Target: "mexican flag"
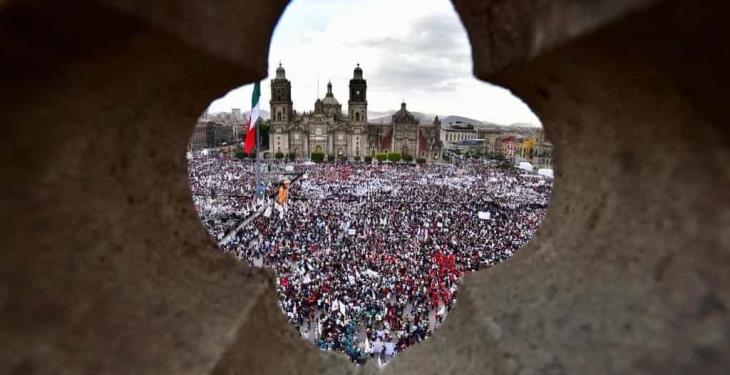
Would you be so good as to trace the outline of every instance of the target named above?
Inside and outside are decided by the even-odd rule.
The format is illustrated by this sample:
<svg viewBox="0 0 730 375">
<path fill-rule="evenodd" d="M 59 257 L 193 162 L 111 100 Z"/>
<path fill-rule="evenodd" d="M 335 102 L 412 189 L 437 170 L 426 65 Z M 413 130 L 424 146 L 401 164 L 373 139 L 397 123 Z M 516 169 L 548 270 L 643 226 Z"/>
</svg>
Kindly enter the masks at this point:
<svg viewBox="0 0 730 375">
<path fill-rule="evenodd" d="M 248 129 L 247 129 L 244 147 L 246 153 L 250 155 L 256 144 L 256 123 L 259 118 L 260 114 L 259 104 L 260 100 L 260 83 L 256 82 L 253 90 L 252 99 L 252 107 L 250 116 Z"/>
</svg>

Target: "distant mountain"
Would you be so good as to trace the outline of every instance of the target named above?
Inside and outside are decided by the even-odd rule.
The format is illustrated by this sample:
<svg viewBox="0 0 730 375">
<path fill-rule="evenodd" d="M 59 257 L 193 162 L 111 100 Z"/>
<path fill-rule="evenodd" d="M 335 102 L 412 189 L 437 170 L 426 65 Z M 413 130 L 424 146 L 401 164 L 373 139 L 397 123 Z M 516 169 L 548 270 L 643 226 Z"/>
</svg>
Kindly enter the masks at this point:
<svg viewBox="0 0 730 375">
<path fill-rule="evenodd" d="M 372 111 L 368 111 L 368 122 L 373 123 L 390 123 L 392 116 L 398 111 L 394 110 L 382 112 Z M 421 124 L 431 124 L 436 115 L 427 113 L 417 112 L 411 111 L 412 114 L 418 118 Z"/>
<path fill-rule="evenodd" d="M 391 116 L 396 112 L 394 111 L 385 111 L 381 112 L 377 111 L 370 111 L 369 109 L 368 114 L 368 118 L 372 120 L 373 119 L 377 119 L 387 117 L 389 118 Z"/>
<path fill-rule="evenodd" d="M 523 129 L 529 132 L 540 127 L 540 125 L 528 123 L 499 124 L 487 121 L 482 121 L 462 116 L 454 115 L 442 116 L 444 115 L 438 115 L 443 126 L 455 122 L 459 122 L 471 124 L 478 128 L 509 128 L 515 130 Z M 398 110 L 390 110 L 388 111 L 368 111 L 368 122 L 377 124 L 382 123 L 386 124 L 391 122 L 392 115 Z M 431 124 L 436 114 L 411 111 L 415 116 L 419 118 L 421 124 Z M 260 116 L 265 120 L 269 120 L 271 116 L 269 111 L 261 109 Z M 251 115 L 249 110 L 243 114 L 247 118 Z"/>
<path fill-rule="evenodd" d="M 471 124 L 477 127 L 487 125 L 481 121 L 463 116 L 451 115 L 447 116 L 439 115 L 440 120 L 443 125 L 447 125 L 453 122 L 461 122 Z M 372 111 L 368 111 L 369 120 L 368 121 L 372 123 L 390 123 L 392 116 L 396 111 L 392 110 L 390 111 L 380 112 Z M 419 112 L 412 112 L 415 116 L 419 118 L 421 124 L 431 124 L 436 116 L 436 114 Z"/>
<path fill-rule="evenodd" d="M 517 128 L 537 128 L 541 127 L 541 125 L 529 123 L 513 123 L 507 126 Z"/>
<path fill-rule="evenodd" d="M 441 122 L 443 125 L 447 125 L 451 123 L 455 123 L 459 122 L 474 125 L 475 127 L 479 127 L 483 125 L 485 125 L 481 121 L 473 119 L 466 117 L 454 115 L 450 115 L 443 118 L 440 118 Z"/>
</svg>

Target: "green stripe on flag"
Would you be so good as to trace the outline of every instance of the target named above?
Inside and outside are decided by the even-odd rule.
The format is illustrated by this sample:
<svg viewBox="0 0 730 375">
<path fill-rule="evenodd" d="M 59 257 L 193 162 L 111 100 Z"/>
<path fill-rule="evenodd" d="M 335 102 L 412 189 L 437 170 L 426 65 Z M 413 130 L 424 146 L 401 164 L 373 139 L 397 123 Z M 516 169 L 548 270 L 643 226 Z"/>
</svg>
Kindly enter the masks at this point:
<svg viewBox="0 0 730 375">
<path fill-rule="evenodd" d="M 255 84 L 253 93 L 252 98 L 252 108 L 256 107 L 258 105 L 260 94 L 260 82 L 257 81 Z"/>
</svg>

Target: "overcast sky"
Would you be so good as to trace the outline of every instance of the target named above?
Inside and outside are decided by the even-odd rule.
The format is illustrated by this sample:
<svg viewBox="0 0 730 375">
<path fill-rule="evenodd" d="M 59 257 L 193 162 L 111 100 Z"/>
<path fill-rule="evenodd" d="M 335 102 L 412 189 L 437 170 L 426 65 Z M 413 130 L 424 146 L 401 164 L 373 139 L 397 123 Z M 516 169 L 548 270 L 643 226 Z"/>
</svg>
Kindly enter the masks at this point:
<svg viewBox="0 0 730 375">
<path fill-rule="evenodd" d="M 292 95 L 296 111 L 312 110 L 314 101 L 318 98 L 317 75 L 319 71 L 319 96 L 323 98 L 328 80 L 332 81 L 334 94 L 346 112 L 349 80 L 357 63 L 361 65 L 368 84 L 368 105 L 370 111 L 382 111 L 398 109 L 402 100 L 406 101 L 410 110 L 441 115 L 457 115 L 505 124 L 520 122 L 539 124 L 539 120 L 526 105 L 507 90 L 478 80 L 473 77 L 470 47 L 466 33 L 450 1 L 444 0 L 294 0 L 287 8 L 274 32 L 269 57 L 269 73 L 272 78 L 280 60 L 286 70 L 287 78 L 292 81 Z M 209 112 L 229 111 L 232 107 L 249 111 L 252 85 L 247 85 L 231 91 L 210 104 Z M 261 108 L 269 111 L 270 86 L 269 79 L 262 82 Z"/>
</svg>

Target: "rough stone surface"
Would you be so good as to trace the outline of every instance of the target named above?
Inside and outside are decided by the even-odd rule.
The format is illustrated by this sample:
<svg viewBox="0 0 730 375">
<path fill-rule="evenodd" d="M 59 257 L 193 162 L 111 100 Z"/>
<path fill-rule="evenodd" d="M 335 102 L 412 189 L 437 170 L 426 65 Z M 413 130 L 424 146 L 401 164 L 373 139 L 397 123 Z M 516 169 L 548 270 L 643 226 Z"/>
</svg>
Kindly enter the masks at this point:
<svg viewBox="0 0 730 375">
<path fill-rule="evenodd" d="M 465 373 L 526 374 L 625 374 L 634 373 L 677 374 L 703 374 L 727 372 L 729 351 L 730 263 L 730 212 L 726 196 L 730 190 L 728 114 L 716 108 L 727 81 L 728 44 L 714 41 L 724 28 L 717 18 L 718 6 L 693 7 L 687 2 L 674 1 L 645 10 L 492 76 L 481 76 L 508 87 L 527 102 L 545 124 L 548 137 L 554 141 L 557 177 L 550 209 L 535 239 L 506 263 L 465 279 L 455 311 L 434 339 L 398 357 L 386 373 L 403 373 L 418 367 L 421 374 Z M 468 30 L 490 26 L 462 12 Z M 713 50 L 712 57 L 697 58 Z"/>
<path fill-rule="evenodd" d="M 96 373 L 345 374 L 378 372 L 373 363 L 356 369 L 342 356 L 323 352 L 303 343 L 278 311 L 271 276 L 218 253 L 197 220 L 186 179 L 184 151 L 196 118 L 213 98 L 238 85 L 262 78 L 273 24 L 283 10 L 283 2 L 234 0 L 216 3 L 182 0 L 148 7 L 140 1 L 92 3 L 66 0 L 58 2 L 0 1 L 0 38 L 3 73 L 0 77 L 0 197 L 0 373 L 19 374 Z M 730 56 L 725 18 L 729 6 L 719 1 L 552 1 L 548 2 L 455 0 L 472 42 L 477 76 L 512 89 L 537 112 L 555 146 L 556 184 L 552 206 L 536 238 L 507 263 L 466 278 L 456 308 L 434 338 L 400 355 L 383 372 L 409 374 L 528 374 L 721 373 L 730 367 L 730 253 L 730 135 L 726 102 Z M 262 52 L 256 61 L 244 58 L 253 50 Z"/>
</svg>

